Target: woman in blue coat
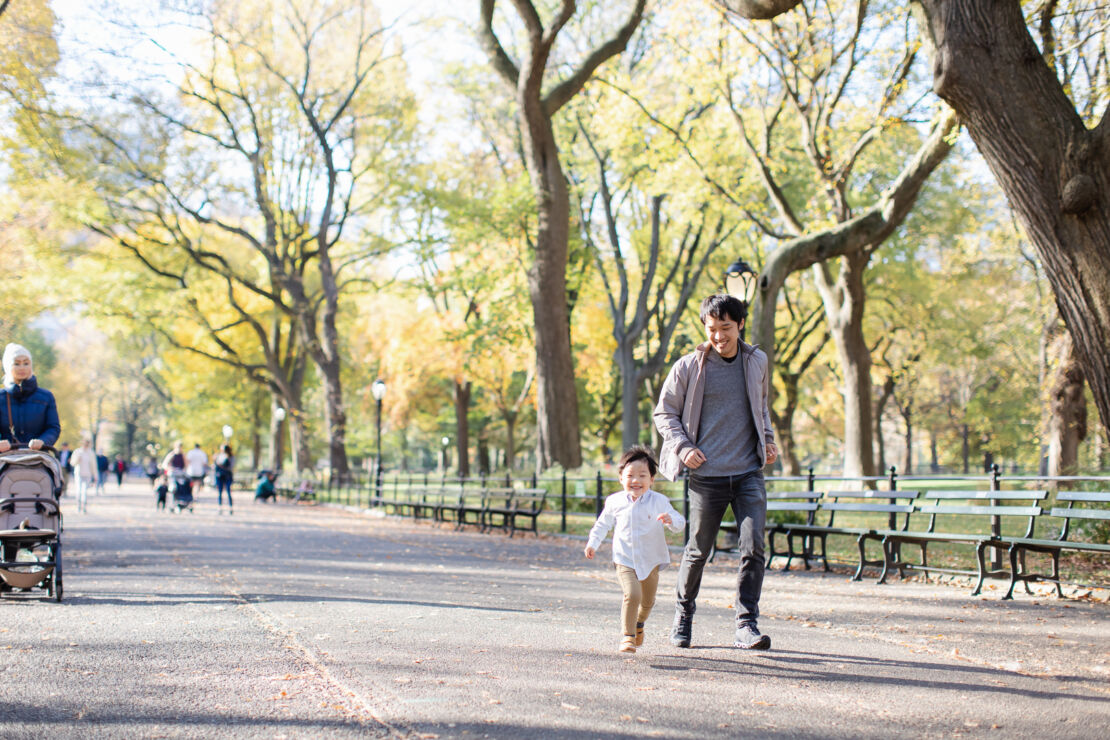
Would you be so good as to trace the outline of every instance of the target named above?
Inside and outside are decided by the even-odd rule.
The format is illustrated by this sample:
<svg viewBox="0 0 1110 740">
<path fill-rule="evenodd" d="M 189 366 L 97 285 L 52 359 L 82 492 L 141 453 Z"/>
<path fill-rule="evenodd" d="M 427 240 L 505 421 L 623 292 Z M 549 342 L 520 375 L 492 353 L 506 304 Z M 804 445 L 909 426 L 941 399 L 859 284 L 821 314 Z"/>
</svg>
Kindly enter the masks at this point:
<svg viewBox="0 0 1110 740">
<path fill-rule="evenodd" d="M 60 425 L 54 395 L 47 390 L 39 387 L 33 372 L 32 358 L 29 351 L 21 345 L 9 343 L 4 350 L 2 362 L 4 372 L 3 387 L 0 391 L 0 452 L 5 452 L 15 444 L 25 444 L 32 449 L 39 449 L 44 446 L 53 446 L 60 435 Z"/>
</svg>

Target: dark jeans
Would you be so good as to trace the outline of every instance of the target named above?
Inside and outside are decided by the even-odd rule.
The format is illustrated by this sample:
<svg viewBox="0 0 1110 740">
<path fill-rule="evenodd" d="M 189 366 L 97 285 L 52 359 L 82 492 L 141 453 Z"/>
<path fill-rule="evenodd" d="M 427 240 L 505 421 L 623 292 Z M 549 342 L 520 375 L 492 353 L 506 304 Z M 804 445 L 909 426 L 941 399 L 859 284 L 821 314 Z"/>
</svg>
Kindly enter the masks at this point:
<svg viewBox="0 0 1110 740">
<path fill-rule="evenodd" d="M 704 565 L 714 545 L 724 515 L 731 504 L 739 532 L 738 550 L 740 558 L 735 605 L 737 626 L 757 620 L 765 566 L 764 530 L 766 517 L 766 491 L 762 469 L 740 476 L 707 477 L 690 476 L 690 538 L 686 545 L 677 576 L 676 606 L 690 614 L 694 613 Z"/>
<path fill-rule="evenodd" d="M 225 478 L 221 476 L 216 476 L 216 483 L 218 494 L 218 505 L 222 507 L 223 503 L 223 495 L 226 490 L 229 507 L 233 507 L 232 494 L 231 496 L 232 478 Z"/>
</svg>

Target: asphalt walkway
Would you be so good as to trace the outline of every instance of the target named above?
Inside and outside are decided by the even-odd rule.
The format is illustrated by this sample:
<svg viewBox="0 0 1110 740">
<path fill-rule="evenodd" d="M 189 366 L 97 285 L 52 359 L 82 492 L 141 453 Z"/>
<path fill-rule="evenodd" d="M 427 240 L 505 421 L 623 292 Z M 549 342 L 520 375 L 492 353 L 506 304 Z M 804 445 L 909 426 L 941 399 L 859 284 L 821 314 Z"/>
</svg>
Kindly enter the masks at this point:
<svg viewBox="0 0 1110 740">
<path fill-rule="evenodd" d="M 966 588 L 922 583 L 850 583 L 844 575 L 771 571 L 764 584 L 762 630 L 773 637 L 773 650 L 757 654 L 731 649 L 731 602 L 735 562 L 723 560 L 707 568 L 690 650 L 674 649 L 666 639 L 673 605 L 674 567 L 664 571 L 646 643 L 636 655 L 617 654 L 620 591 L 604 549 L 593 563 L 581 558 L 581 542 L 555 537 L 506 537 L 387 519 L 323 506 L 253 505 L 244 494 L 234 516 L 217 516 L 211 492 L 202 496 L 194 514 L 155 513 L 147 487 L 129 482 L 91 500 L 88 515 L 66 509 L 66 598 L 61 605 L 30 594 L 0 598 L 0 737 L 79 737 L 390 738 L 857 737 L 1105 737 L 1110 721 L 1110 606 L 1106 602 L 1026 596 L 1003 603 L 997 590 L 973 599 Z"/>
</svg>

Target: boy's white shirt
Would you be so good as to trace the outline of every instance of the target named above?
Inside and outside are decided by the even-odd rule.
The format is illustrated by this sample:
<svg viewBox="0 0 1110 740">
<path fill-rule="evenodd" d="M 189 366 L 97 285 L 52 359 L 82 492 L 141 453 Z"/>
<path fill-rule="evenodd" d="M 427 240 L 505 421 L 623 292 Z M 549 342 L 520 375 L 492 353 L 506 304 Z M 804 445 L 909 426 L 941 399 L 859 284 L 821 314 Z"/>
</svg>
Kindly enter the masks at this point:
<svg viewBox="0 0 1110 740">
<path fill-rule="evenodd" d="M 610 529 L 614 529 L 612 549 L 613 562 L 634 569 L 639 580 L 645 579 L 656 566 L 664 567 L 670 563 L 670 556 L 663 530 L 664 524 L 656 519 L 659 514 L 665 513 L 671 516 L 672 521 L 668 528 L 674 532 L 682 530 L 685 525 L 685 518 L 676 511 L 664 495 L 653 490 L 646 491 L 639 499 L 633 500 L 630 494 L 622 490 L 607 497 L 601 514 L 590 531 L 587 545 L 596 551 L 605 538 Z"/>
</svg>

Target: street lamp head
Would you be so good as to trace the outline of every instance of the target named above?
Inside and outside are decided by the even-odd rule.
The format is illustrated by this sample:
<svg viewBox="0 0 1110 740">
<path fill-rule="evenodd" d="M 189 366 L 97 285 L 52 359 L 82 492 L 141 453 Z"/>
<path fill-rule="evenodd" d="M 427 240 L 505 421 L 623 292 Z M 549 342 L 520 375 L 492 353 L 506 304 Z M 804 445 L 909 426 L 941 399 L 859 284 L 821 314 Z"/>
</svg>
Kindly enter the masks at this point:
<svg viewBox="0 0 1110 740">
<path fill-rule="evenodd" d="M 286 411 L 283 407 L 279 406 L 273 410 L 273 418 L 280 422 L 284 420 L 286 416 Z"/>
<path fill-rule="evenodd" d="M 446 436 L 445 436 L 441 438 L 441 443 L 444 448 L 448 447 L 450 443 L 450 438 Z"/>
<path fill-rule="evenodd" d="M 386 385 L 384 381 L 379 378 L 374 381 L 371 386 L 371 392 L 375 401 L 381 402 L 385 395 L 386 391 Z"/>
<path fill-rule="evenodd" d="M 222 428 L 222 433 L 225 439 L 225 440 L 229 440 L 233 435 L 233 428 L 229 425 L 224 425 Z"/>
<path fill-rule="evenodd" d="M 750 305 L 754 295 L 758 274 L 745 260 L 739 258 L 726 269 L 724 276 L 724 281 L 726 292 Z"/>
</svg>

